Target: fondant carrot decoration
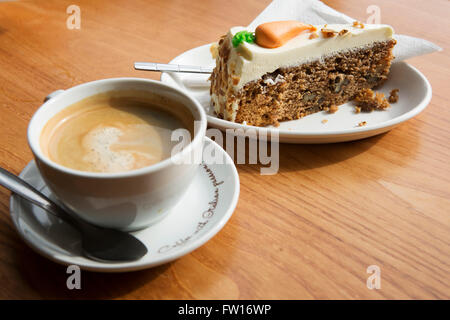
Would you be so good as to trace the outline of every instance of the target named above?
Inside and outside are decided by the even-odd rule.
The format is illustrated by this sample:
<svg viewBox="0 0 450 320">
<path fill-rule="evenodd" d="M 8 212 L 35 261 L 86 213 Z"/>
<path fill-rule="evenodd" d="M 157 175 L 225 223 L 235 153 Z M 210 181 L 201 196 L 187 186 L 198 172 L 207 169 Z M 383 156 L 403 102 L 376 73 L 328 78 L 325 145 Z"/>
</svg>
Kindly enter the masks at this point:
<svg viewBox="0 0 450 320">
<path fill-rule="evenodd" d="M 281 46 L 288 41 L 298 35 L 302 32 L 306 30 L 315 31 L 315 27 L 311 25 L 302 23 L 297 21 L 278 21 L 274 22 L 270 22 L 259 25 L 255 30 L 256 42 L 258 45 L 267 48 L 276 48 Z"/>
</svg>

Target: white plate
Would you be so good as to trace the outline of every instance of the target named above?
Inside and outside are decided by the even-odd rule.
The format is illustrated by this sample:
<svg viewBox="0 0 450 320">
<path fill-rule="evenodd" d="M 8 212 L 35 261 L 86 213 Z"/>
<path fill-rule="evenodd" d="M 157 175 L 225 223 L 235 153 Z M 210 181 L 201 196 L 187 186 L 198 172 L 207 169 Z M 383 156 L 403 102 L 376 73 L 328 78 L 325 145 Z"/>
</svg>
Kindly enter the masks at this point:
<svg viewBox="0 0 450 320">
<path fill-rule="evenodd" d="M 108 272 L 121 272 L 137 270 L 157 266 L 178 258 L 194 250 L 204 244 L 223 228 L 235 209 L 238 200 L 239 190 L 239 180 L 236 168 L 233 162 L 226 152 L 217 144 L 206 137 L 204 149 L 221 155 L 224 160 L 221 164 L 203 162 L 200 166 L 197 174 L 187 192 L 165 219 L 148 228 L 132 233 L 148 247 L 148 253 L 138 261 L 121 263 L 107 263 L 91 260 L 81 255 L 80 239 L 78 233 L 65 223 L 17 196 L 12 194 L 10 201 L 10 209 L 13 222 L 23 240 L 35 251 L 56 262 L 66 265 L 74 264 L 85 270 Z M 21 173 L 20 177 L 44 193 L 52 197 L 40 175 L 34 162 L 32 160 Z"/>
<path fill-rule="evenodd" d="M 423 74 L 413 67 L 403 62 L 399 62 L 392 65 L 389 79 L 378 90 L 389 96 L 391 89 L 399 88 L 399 101 L 387 110 L 355 114 L 352 102 L 341 105 L 336 113 L 319 112 L 298 120 L 281 122 L 279 127 L 275 128 L 271 126 L 263 128 L 248 126 L 227 121 L 216 117 L 210 103 L 208 75 L 197 74 L 163 73 L 161 77 L 162 82 L 184 89 L 198 100 L 203 106 L 207 113 L 209 126 L 221 129 L 255 128 L 259 133 L 264 130 L 277 131 L 281 142 L 296 143 L 324 143 L 348 141 L 360 139 L 376 135 L 387 131 L 420 113 L 428 104 L 431 98 L 432 92 L 430 84 Z M 190 65 L 215 66 L 209 50 L 210 45 L 205 45 L 190 50 L 183 53 L 171 61 L 171 63 Z M 364 120 L 368 123 L 360 128 L 358 124 Z M 329 122 L 321 123 L 325 119 Z"/>
</svg>

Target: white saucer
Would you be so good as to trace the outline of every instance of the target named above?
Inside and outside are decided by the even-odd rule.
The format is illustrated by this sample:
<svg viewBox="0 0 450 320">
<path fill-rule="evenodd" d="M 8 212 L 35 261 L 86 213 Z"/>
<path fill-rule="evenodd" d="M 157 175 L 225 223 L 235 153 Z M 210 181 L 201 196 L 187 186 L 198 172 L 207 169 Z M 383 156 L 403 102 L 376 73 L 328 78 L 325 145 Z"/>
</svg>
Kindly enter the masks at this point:
<svg viewBox="0 0 450 320">
<path fill-rule="evenodd" d="M 377 90 L 389 96 L 391 89 L 399 88 L 399 101 L 387 110 L 356 114 L 351 102 L 341 105 L 336 113 L 332 114 L 321 112 L 308 116 L 302 119 L 282 122 L 278 128 L 270 127 L 262 128 L 242 125 L 217 118 L 210 104 L 208 75 L 200 74 L 176 73 L 163 73 L 161 77 L 162 82 L 184 89 L 198 100 L 203 106 L 207 113 L 209 126 L 221 129 L 255 128 L 259 133 L 263 130 L 278 131 L 281 142 L 294 143 L 326 143 L 356 140 L 376 135 L 388 131 L 403 122 L 415 116 L 425 109 L 431 99 L 432 93 L 431 87 L 425 76 L 416 69 L 405 62 L 399 62 L 392 65 L 389 79 Z M 209 44 L 186 51 L 174 59 L 170 63 L 190 65 L 214 66 L 215 62 L 211 56 Z M 368 123 L 360 128 L 358 124 L 364 121 Z M 326 124 L 321 122 L 327 120 Z"/>
<path fill-rule="evenodd" d="M 122 263 L 107 263 L 91 260 L 81 255 L 80 240 L 78 233 L 65 223 L 17 196 L 12 194 L 10 201 L 10 209 L 13 222 L 19 234 L 28 245 L 37 252 L 54 261 L 66 265 L 78 265 L 81 269 L 105 272 L 122 272 L 142 269 L 157 266 L 178 258 L 194 250 L 204 244 L 223 228 L 235 209 L 239 194 L 239 179 L 235 165 L 226 152 L 218 144 L 205 137 L 204 151 L 210 154 L 212 150 L 223 158 L 222 164 L 203 162 L 200 166 L 197 174 L 185 195 L 164 220 L 148 228 L 132 233 L 148 247 L 148 253 L 138 261 Z M 34 161 L 31 161 L 21 173 L 20 177 L 47 195 L 50 194 L 38 171 Z"/>
</svg>

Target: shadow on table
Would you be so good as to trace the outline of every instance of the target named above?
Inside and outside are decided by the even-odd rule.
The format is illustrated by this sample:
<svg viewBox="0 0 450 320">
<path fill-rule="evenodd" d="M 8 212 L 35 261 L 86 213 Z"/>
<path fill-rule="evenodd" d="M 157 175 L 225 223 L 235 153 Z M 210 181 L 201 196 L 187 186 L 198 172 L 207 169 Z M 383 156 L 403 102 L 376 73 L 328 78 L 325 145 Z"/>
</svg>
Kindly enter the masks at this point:
<svg viewBox="0 0 450 320">
<path fill-rule="evenodd" d="M 361 140 L 337 143 L 319 144 L 293 144 L 281 143 L 279 146 L 279 157 L 278 161 L 279 165 L 278 173 L 307 170 L 323 167 L 349 159 L 367 151 L 390 133 L 384 133 L 379 135 Z M 238 169 L 240 174 L 250 174 L 259 173 L 261 168 L 266 168 L 272 165 L 270 162 L 266 165 L 260 163 L 254 164 L 250 164 L 249 159 L 249 144 L 247 140 L 245 151 L 245 164 L 239 164 L 237 160 L 237 153 L 235 145 L 235 163 Z M 272 161 L 277 160 L 271 155 L 270 144 L 268 154 Z"/>
<path fill-rule="evenodd" d="M 279 161 L 280 165 L 279 170 L 280 173 L 284 172 L 306 170 L 323 167 L 349 159 L 367 151 L 381 140 L 389 133 L 385 133 L 372 137 L 354 141 L 337 143 L 319 144 L 280 144 L 279 156 L 280 155 Z"/>
<path fill-rule="evenodd" d="M 126 296 L 142 287 L 151 283 L 170 268 L 171 262 L 157 267 L 139 271 L 123 273 L 102 273 L 85 271 L 81 270 L 81 290 L 75 289 L 69 290 L 66 285 L 67 278 L 72 274 L 66 273 L 67 267 L 53 262 L 39 255 L 24 245 L 24 249 L 18 253 L 19 264 L 21 269 L 20 272 L 29 284 L 39 295 L 42 299 L 105 299 L 124 298 L 135 299 L 139 297 Z"/>
</svg>

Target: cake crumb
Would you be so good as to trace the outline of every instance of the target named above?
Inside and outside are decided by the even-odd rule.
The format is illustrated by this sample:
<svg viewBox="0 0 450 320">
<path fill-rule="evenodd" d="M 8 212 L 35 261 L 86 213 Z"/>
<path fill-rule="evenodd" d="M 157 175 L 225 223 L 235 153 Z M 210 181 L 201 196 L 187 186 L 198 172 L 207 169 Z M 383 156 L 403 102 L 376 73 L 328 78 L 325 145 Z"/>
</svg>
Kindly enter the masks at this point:
<svg viewBox="0 0 450 320">
<path fill-rule="evenodd" d="M 360 113 L 361 112 L 361 108 L 357 106 L 355 106 L 355 113 Z"/>
<path fill-rule="evenodd" d="M 334 37 L 337 32 L 337 31 L 330 29 L 323 28 L 322 30 L 321 28 L 322 35 L 323 33 L 324 38 L 329 38 Z"/>
<path fill-rule="evenodd" d="M 319 37 L 319 35 L 315 32 L 314 32 L 310 34 L 309 39 L 314 39 Z"/>
<path fill-rule="evenodd" d="M 353 23 L 353 27 L 362 29 L 364 28 L 364 24 L 359 21 L 354 21 Z"/>
<path fill-rule="evenodd" d="M 323 119 L 321 122 L 324 124 L 328 122 L 328 120 L 327 119 Z"/>
<path fill-rule="evenodd" d="M 354 100 L 356 107 L 361 109 L 358 111 L 363 111 L 370 112 L 374 110 L 384 110 L 391 106 L 388 102 L 383 93 L 378 92 L 374 93 L 374 91 L 370 89 L 363 89 L 357 94 Z"/>
<path fill-rule="evenodd" d="M 328 112 L 330 113 L 334 113 L 338 111 L 338 106 L 334 105 L 332 105 L 331 107 L 330 105 Z"/>
<path fill-rule="evenodd" d="M 398 101 L 399 97 L 398 95 L 399 89 L 393 89 L 390 93 L 390 95 L 388 99 L 389 102 L 392 103 L 396 103 Z"/>
<path fill-rule="evenodd" d="M 358 123 L 358 127 L 361 127 L 366 125 L 368 123 L 365 121 L 360 122 Z"/>
</svg>

